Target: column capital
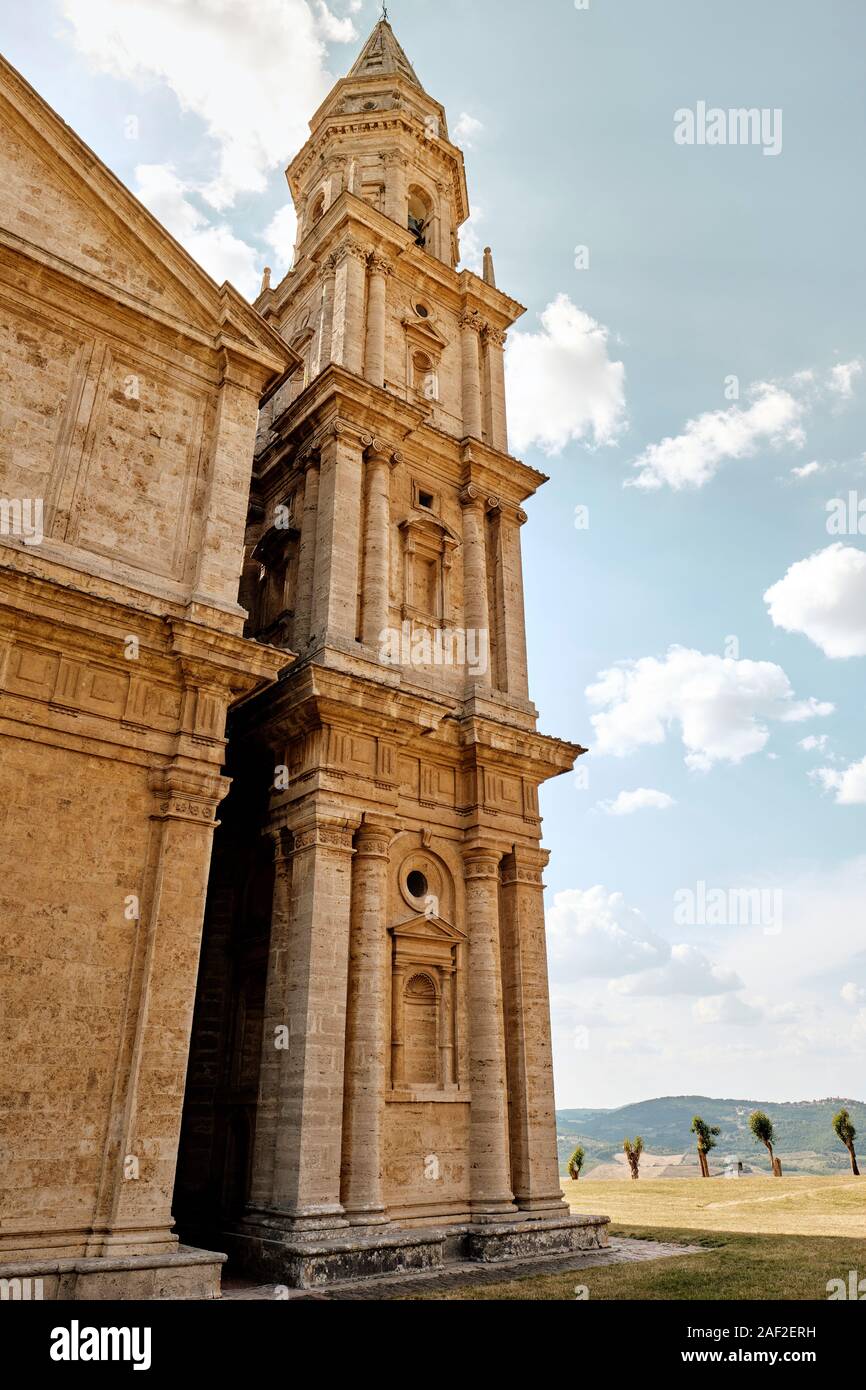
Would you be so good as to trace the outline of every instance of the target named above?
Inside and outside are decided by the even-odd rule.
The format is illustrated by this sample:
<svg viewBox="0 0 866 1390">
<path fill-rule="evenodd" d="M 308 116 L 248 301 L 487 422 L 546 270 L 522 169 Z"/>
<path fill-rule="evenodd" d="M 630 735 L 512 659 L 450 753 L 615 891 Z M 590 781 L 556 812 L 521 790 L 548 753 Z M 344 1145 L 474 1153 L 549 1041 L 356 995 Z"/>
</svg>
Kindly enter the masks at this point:
<svg viewBox="0 0 866 1390">
<path fill-rule="evenodd" d="M 350 258 L 356 259 L 366 265 L 369 252 L 367 247 L 352 237 L 337 247 L 333 255 L 336 269 Z"/>
<path fill-rule="evenodd" d="M 394 267 L 391 261 L 379 253 L 374 251 L 369 254 L 368 259 L 368 264 L 372 275 L 387 278 L 394 275 Z"/>
<path fill-rule="evenodd" d="M 200 774 L 182 769 L 170 767 L 153 771 L 149 777 L 150 789 L 156 800 L 156 809 L 152 815 L 152 819 L 185 821 L 214 828 L 216 810 L 230 789 L 231 779 L 216 775 Z"/>
<path fill-rule="evenodd" d="M 486 321 L 481 331 L 484 341 L 488 344 L 498 349 L 503 350 L 507 341 L 507 332 L 497 328 Z"/>
<path fill-rule="evenodd" d="M 365 819 L 355 833 L 354 846 L 357 858 L 389 859 L 391 846 L 396 832 L 389 824 L 372 821 Z"/>
<path fill-rule="evenodd" d="M 475 484 L 470 483 L 464 487 L 459 495 L 459 500 L 462 507 L 466 509 L 480 507 L 486 512 L 490 510 L 500 510 L 503 504 L 498 496 L 488 494 L 486 490 Z"/>
<path fill-rule="evenodd" d="M 464 874 L 467 879 L 498 879 L 503 852 L 494 846 L 476 845 L 463 848 L 461 852 L 464 863 Z"/>
<path fill-rule="evenodd" d="M 403 462 L 403 455 L 391 445 L 377 436 L 361 434 L 361 443 L 364 448 L 364 457 L 367 462 L 380 462 L 388 464 L 393 470 Z"/>
<path fill-rule="evenodd" d="M 353 836 L 360 823 L 360 818 L 331 816 L 326 814 L 316 814 L 306 817 L 299 825 L 290 828 L 293 837 L 292 854 L 296 855 L 314 848 L 322 848 L 343 852 L 351 856 L 354 852 Z"/>
<path fill-rule="evenodd" d="M 297 461 L 297 466 L 299 471 L 305 474 L 311 469 L 320 469 L 321 465 L 321 455 L 319 447 L 315 445 L 311 445 L 303 450 L 299 455 Z"/>
<path fill-rule="evenodd" d="M 459 323 L 461 330 L 465 330 L 472 331 L 480 335 L 483 332 L 486 325 L 478 310 L 474 310 L 466 309 L 460 314 Z"/>
<path fill-rule="evenodd" d="M 502 878 L 503 886 L 510 886 L 514 884 L 524 884 L 543 887 L 543 872 L 549 862 L 550 856 L 549 852 L 539 847 L 516 844 L 503 862 Z"/>
</svg>

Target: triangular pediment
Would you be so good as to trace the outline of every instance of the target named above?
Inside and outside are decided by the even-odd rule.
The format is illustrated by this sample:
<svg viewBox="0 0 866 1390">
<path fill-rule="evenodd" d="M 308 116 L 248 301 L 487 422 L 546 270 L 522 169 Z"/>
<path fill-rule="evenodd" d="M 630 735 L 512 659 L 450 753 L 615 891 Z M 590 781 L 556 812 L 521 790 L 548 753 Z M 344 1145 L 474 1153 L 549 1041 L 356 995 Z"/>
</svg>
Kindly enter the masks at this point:
<svg viewBox="0 0 866 1390">
<path fill-rule="evenodd" d="M 402 322 L 408 336 L 413 341 L 438 355 L 449 345 L 449 339 L 442 333 L 435 320 L 424 317 L 414 312 L 404 314 Z"/>
<path fill-rule="evenodd" d="M 391 928 L 393 936 L 457 943 L 468 939 L 465 933 L 439 916 L 428 917 L 424 914 L 420 914 Z"/>
<path fill-rule="evenodd" d="M 287 351 L 272 330 L 233 287 L 219 287 L 148 211 L 6 61 L 0 58 L 0 185 L 3 189 L 0 235 L 10 245 L 43 260 L 63 274 L 127 302 L 131 308 L 183 323 L 215 340 L 222 334 L 252 354 L 284 359 Z"/>
</svg>

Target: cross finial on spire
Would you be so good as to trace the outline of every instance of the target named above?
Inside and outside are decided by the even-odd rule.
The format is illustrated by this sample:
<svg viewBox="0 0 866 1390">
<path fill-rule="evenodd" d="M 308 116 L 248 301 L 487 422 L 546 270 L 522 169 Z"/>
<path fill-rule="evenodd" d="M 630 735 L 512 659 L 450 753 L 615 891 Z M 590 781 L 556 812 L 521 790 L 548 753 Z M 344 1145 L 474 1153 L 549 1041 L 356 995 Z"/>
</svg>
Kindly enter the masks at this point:
<svg viewBox="0 0 866 1390">
<path fill-rule="evenodd" d="M 388 22 L 389 16 L 387 6 L 384 0 L 382 0 L 381 12 L 381 19 Z"/>
</svg>

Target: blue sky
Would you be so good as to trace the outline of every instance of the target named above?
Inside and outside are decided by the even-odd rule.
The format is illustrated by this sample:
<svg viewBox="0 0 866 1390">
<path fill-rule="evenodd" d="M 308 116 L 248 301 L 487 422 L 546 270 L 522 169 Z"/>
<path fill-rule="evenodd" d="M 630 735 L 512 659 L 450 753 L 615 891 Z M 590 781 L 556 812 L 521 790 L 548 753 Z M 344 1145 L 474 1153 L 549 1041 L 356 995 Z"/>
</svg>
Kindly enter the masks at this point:
<svg viewBox="0 0 866 1390">
<path fill-rule="evenodd" d="M 492 243 L 499 284 L 529 307 L 508 345 L 513 447 L 552 479 L 532 503 L 524 538 L 532 690 L 546 730 L 590 746 L 586 781 L 566 777 L 543 791 L 558 1104 L 610 1106 L 659 1094 L 693 1092 L 776 1100 L 863 1094 L 866 1045 L 866 729 L 866 529 L 829 534 L 827 504 L 852 492 L 866 503 L 866 363 L 863 258 L 866 10 L 858 0 L 594 1 L 392 0 L 391 22 L 427 89 L 444 103 L 466 149 L 473 218 L 463 242 L 467 264 Z M 377 4 L 296 0 L 37 0 L 2 15 L 2 51 L 214 275 L 254 294 L 265 262 L 284 273 L 294 237 L 283 171 L 322 95 L 347 69 L 378 14 Z M 675 111 L 708 107 L 781 110 L 782 151 L 769 157 L 759 145 L 683 146 L 674 142 Z M 685 922 L 676 905 L 701 884 L 719 893 L 716 913 Z M 737 891 L 764 889 L 744 913 Z M 576 268 L 576 247 L 588 248 L 589 269 Z M 575 508 L 588 508 L 588 528 L 576 529 Z"/>
</svg>

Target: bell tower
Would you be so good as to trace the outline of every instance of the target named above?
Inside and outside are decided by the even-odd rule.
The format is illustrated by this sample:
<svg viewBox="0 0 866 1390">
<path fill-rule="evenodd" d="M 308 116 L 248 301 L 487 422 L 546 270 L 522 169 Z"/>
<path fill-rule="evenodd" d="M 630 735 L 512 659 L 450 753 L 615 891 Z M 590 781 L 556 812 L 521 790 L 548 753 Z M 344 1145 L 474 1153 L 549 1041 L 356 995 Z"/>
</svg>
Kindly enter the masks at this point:
<svg viewBox="0 0 866 1390">
<path fill-rule="evenodd" d="M 260 1018 L 255 1131 L 246 1175 L 220 1176 L 221 1189 L 246 1190 L 243 1220 L 223 1222 L 221 1237 L 245 1267 L 292 1281 L 316 1267 L 326 1277 L 442 1262 L 446 1227 L 459 1227 L 465 1255 L 486 1260 L 607 1243 L 603 1218 L 570 1218 L 561 1193 L 555 1129 L 538 787 L 570 769 L 583 749 L 540 734 L 528 692 L 520 536 L 525 502 L 547 480 L 508 452 L 504 364 L 505 335 L 524 308 L 496 286 L 490 252 L 481 277 L 459 267 L 459 233 L 469 213 L 463 154 L 450 140 L 446 121 L 384 19 L 310 122 L 310 138 L 286 171 L 299 219 L 294 267 L 278 286 L 266 281 L 256 307 L 295 352 L 299 365 L 271 392 L 260 417 L 241 602 L 250 614 L 247 633 L 287 654 L 283 679 L 237 714 L 230 739 L 233 786 L 223 817 L 226 841 L 250 843 L 248 855 L 216 851 L 199 996 L 214 999 L 219 972 L 237 968 L 239 942 L 253 931 L 248 903 L 268 903 L 256 948 L 265 964 L 257 986 L 252 964 L 224 1007 Z M 249 1062 L 251 1044 L 235 1018 L 214 1027 Z M 192 1114 L 199 1145 L 211 1118 Z M 213 1153 L 232 1152 L 233 1144 L 214 1134 Z"/>
</svg>

